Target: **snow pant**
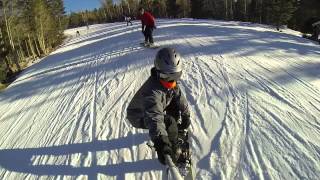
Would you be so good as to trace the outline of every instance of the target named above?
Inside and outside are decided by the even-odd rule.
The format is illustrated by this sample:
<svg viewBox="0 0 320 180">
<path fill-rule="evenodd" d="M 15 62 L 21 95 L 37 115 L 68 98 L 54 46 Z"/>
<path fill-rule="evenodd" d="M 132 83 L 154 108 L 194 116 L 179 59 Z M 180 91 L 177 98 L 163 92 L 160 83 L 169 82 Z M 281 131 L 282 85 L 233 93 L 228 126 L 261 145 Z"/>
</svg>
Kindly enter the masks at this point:
<svg viewBox="0 0 320 180">
<path fill-rule="evenodd" d="M 165 115 L 165 119 L 164 119 L 166 127 L 166 130 L 168 134 L 168 137 L 173 146 L 177 145 L 176 144 L 178 139 L 178 131 L 177 120 L 171 116 L 169 115 Z M 174 147 L 172 148 L 175 149 Z"/>
<path fill-rule="evenodd" d="M 153 38 L 153 34 L 152 36 L 153 31 L 153 27 L 149 26 L 146 26 L 145 30 L 143 32 L 145 38 L 145 42 L 154 43 Z"/>
<path fill-rule="evenodd" d="M 180 118 L 180 113 L 178 109 L 178 106 L 175 101 L 173 101 L 168 105 L 165 110 L 166 114 L 164 119 L 166 127 L 166 128 L 170 142 L 174 145 L 177 143 L 178 135 L 178 121 Z"/>
<path fill-rule="evenodd" d="M 132 22 L 131 21 L 127 21 L 127 27 L 129 24 L 129 22 L 132 26 Z"/>
</svg>

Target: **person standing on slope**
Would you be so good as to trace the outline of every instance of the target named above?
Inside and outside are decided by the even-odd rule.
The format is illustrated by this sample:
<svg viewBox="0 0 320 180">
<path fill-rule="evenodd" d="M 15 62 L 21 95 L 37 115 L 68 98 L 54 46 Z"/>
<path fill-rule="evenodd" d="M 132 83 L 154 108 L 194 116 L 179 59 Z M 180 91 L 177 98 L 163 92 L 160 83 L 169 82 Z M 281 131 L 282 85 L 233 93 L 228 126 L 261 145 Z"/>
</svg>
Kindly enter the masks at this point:
<svg viewBox="0 0 320 180">
<path fill-rule="evenodd" d="M 138 19 L 140 19 L 142 24 L 142 33 L 144 34 L 145 40 L 144 45 L 146 46 L 150 46 L 150 47 L 154 46 L 153 36 L 152 34 L 154 29 L 156 28 L 155 23 L 155 19 L 152 15 L 152 14 L 144 10 L 145 9 L 141 7 L 140 9 L 139 7 L 139 15 Z"/>
<path fill-rule="evenodd" d="M 132 27 L 131 17 L 129 16 L 125 16 L 125 20 L 127 24 L 128 27 L 129 23 L 130 23 Z"/>
<path fill-rule="evenodd" d="M 154 66 L 151 70 L 151 75 L 134 96 L 127 109 L 127 118 L 132 125 L 136 128 L 149 129 L 149 135 L 154 144 L 159 160 L 162 164 L 166 164 L 164 155 L 167 154 L 171 156 L 174 162 L 178 159 L 177 154 L 177 149 L 178 133 L 186 131 L 190 124 L 190 113 L 188 103 L 177 82 L 180 78 L 182 74 L 182 59 L 178 52 L 177 52 L 172 48 L 163 48 L 157 52 L 154 62 Z"/>
</svg>

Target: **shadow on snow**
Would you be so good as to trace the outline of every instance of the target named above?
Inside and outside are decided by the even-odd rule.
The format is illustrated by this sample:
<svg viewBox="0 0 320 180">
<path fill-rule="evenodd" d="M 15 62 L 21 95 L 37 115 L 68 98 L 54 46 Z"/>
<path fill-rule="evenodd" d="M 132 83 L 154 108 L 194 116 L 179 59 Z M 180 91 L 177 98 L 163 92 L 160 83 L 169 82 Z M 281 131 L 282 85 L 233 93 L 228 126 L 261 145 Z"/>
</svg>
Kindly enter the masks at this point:
<svg viewBox="0 0 320 180">
<path fill-rule="evenodd" d="M 156 159 L 140 160 L 133 162 L 123 162 L 116 164 L 99 165 L 93 164 L 89 167 L 77 167 L 69 165 L 34 165 L 31 159 L 35 156 L 52 156 L 69 155 L 77 153 L 81 153 L 81 155 L 88 155 L 88 152 L 93 152 L 93 154 L 98 151 L 107 151 L 125 148 L 131 148 L 132 146 L 144 143 L 147 139 L 147 134 L 136 134 L 112 140 L 103 141 L 99 141 L 77 144 L 71 144 L 49 147 L 18 149 L 6 149 L 0 150 L 0 166 L 10 171 L 17 172 L 34 174 L 35 175 L 51 175 L 55 176 L 62 175 L 70 175 L 72 176 L 87 175 L 92 178 L 97 177 L 97 174 L 100 173 L 112 176 L 124 177 L 125 173 L 137 173 L 149 171 L 161 170 L 161 166 Z"/>
</svg>

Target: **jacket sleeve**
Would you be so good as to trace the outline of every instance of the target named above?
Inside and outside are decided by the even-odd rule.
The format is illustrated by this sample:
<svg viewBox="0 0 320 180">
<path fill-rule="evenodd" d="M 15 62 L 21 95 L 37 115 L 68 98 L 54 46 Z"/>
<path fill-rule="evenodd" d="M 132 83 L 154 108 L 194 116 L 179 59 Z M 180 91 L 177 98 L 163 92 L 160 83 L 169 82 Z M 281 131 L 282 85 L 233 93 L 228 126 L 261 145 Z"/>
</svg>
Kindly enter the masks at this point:
<svg viewBox="0 0 320 180">
<path fill-rule="evenodd" d="M 161 135 L 168 136 L 165 126 L 164 119 L 164 108 L 162 102 L 162 96 L 161 92 L 155 91 L 153 91 L 149 94 L 145 94 L 143 103 L 144 101 L 145 113 L 145 121 L 149 129 L 149 134 L 152 140 L 155 140 L 155 138 Z"/>
<path fill-rule="evenodd" d="M 180 113 L 181 111 L 181 117 L 182 121 L 190 121 L 190 112 L 188 103 L 185 96 L 184 95 L 181 91 L 180 87 L 178 87 L 177 90 L 177 97 Z"/>
</svg>

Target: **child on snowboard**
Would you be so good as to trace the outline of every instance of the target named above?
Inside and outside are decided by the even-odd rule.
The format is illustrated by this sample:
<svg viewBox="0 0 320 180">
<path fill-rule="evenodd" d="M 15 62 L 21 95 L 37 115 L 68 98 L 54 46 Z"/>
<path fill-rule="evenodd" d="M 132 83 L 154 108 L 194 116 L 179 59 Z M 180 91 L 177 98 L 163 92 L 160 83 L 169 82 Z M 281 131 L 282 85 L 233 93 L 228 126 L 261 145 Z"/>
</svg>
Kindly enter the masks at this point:
<svg viewBox="0 0 320 180">
<path fill-rule="evenodd" d="M 144 34 L 145 40 L 144 45 L 147 46 L 153 47 L 154 46 L 153 35 L 152 36 L 153 31 L 156 27 L 155 26 L 155 20 L 151 13 L 148 12 L 143 9 L 145 8 L 139 8 L 139 15 L 138 19 L 140 19 L 142 24 L 142 33 Z"/>
<path fill-rule="evenodd" d="M 169 154 L 174 162 L 178 159 L 177 155 L 178 133 L 186 130 L 190 124 L 190 113 L 187 101 L 180 88 L 177 82 L 180 78 L 182 74 L 182 59 L 175 49 L 169 48 L 164 48 L 159 50 L 154 61 L 154 66 L 151 70 L 151 75 L 134 96 L 127 109 L 127 118 L 134 127 L 138 128 L 149 129 L 149 135 L 154 144 L 159 160 L 162 164 L 166 164 L 164 155 Z"/>
</svg>

